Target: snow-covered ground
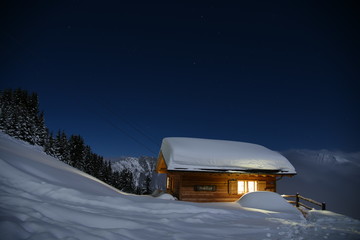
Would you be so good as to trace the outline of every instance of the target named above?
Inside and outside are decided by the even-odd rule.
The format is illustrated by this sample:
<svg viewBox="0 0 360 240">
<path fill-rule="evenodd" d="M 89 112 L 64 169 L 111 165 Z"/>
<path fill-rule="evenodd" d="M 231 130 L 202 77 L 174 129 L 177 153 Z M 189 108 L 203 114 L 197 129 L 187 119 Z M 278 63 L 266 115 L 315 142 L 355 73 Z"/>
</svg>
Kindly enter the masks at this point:
<svg viewBox="0 0 360 240">
<path fill-rule="evenodd" d="M 11 138 L 0 132 L 0 225 L 1 239 L 133 239 L 279 239 L 360 239 L 360 221 L 328 211 L 310 211 L 306 219 L 298 212 L 289 207 L 285 202 L 281 202 L 277 195 L 262 193 L 251 194 L 237 203 L 191 203 L 144 196 L 127 195 L 55 159 L 44 154 L 41 149 Z M 257 194 L 261 194 L 265 204 L 261 201 L 257 202 L 251 199 L 259 200 Z"/>
</svg>

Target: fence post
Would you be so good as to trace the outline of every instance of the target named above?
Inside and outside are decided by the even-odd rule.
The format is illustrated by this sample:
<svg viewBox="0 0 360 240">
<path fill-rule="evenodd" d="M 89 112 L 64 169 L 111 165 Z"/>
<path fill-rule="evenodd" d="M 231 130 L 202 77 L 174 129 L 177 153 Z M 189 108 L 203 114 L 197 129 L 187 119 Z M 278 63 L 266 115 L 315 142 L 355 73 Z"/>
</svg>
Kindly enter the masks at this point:
<svg viewBox="0 0 360 240">
<path fill-rule="evenodd" d="M 299 207 L 299 193 L 296 193 L 296 207 Z"/>
<path fill-rule="evenodd" d="M 321 206 L 322 210 L 326 210 L 326 203 L 324 202 L 322 202 Z"/>
</svg>

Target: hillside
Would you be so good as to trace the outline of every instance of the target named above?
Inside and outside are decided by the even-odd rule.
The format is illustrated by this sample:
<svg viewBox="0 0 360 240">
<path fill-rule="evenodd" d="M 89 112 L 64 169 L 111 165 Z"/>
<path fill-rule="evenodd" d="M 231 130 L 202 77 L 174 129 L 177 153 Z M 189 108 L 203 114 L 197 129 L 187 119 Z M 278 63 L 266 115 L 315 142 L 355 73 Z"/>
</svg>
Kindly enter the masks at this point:
<svg viewBox="0 0 360 240">
<path fill-rule="evenodd" d="M 83 173 L 44 153 L 41 148 L 14 139 L 0 132 L 0 199 L 1 203 L 0 214 L 0 230 L 3 239 L 142 239 L 266 239 L 360 239 L 360 222 L 354 219 L 328 211 L 311 211 L 305 220 L 298 211 L 288 211 L 289 205 L 285 202 L 281 203 L 269 201 L 264 198 L 267 204 L 263 206 L 258 204 L 252 208 L 241 207 L 240 203 L 227 203 L 205 204 L 166 200 L 144 196 L 138 196 L 125 194 L 88 175 Z"/>
</svg>

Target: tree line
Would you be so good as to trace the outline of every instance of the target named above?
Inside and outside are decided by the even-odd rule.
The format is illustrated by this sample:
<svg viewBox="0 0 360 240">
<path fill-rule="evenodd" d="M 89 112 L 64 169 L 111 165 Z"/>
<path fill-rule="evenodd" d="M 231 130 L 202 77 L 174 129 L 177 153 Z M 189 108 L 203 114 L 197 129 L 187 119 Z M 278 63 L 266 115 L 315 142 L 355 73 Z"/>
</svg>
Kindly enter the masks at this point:
<svg viewBox="0 0 360 240">
<path fill-rule="evenodd" d="M 112 170 L 111 162 L 107 161 L 101 156 L 92 152 L 91 147 L 85 144 L 84 139 L 79 135 L 72 135 L 68 136 L 64 131 L 58 130 L 55 136 L 46 126 L 44 118 L 44 114 L 39 108 L 39 102 L 37 93 L 29 93 L 25 90 L 19 89 L 14 90 L 10 89 L 0 91 L 0 130 L 11 136 L 25 141 L 31 144 L 41 146 L 47 154 L 56 158 L 84 172 L 89 174 L 122 191 L 130 193 L 143 194 L 150 194 L 150 180 L 146 179 L 142 187 L 135 187 L 133 183 L 133 173 L 126 168 L 120 172 Z"/>
</svg>

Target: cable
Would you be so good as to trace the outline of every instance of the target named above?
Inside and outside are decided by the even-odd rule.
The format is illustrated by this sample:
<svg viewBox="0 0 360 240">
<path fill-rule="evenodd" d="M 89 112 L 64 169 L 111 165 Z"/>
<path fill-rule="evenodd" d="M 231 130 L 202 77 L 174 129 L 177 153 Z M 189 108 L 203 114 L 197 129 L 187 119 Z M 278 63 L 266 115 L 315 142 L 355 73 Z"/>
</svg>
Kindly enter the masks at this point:
<svg viewBox="0 0 360 240">
<path fill-rule="evenodd" d="M 95 111 L 94 111 L 96 114 L 102 118 L 112 126 L 121 132 L 125 135 L 130 138 L 138 144 L 146 149 L 153 154 L 157 155 L 157 153 L 155 152 L 147 146 L 139 141 L 131 135 L 129 134 L 125 131 L 119 127 L 109 120 L 107 118 L 103 117 Z"/>
<path fill-rule="evenodd" d="M 157 141 L 153 138 L 147 134 L 139 128 L 133 124 L 129 121 L 122 117 L 116 112 L 112 111 L 111 109 L 100 102 L 98 101 L 96 101 L 99 105 L 105 109 L 107 109 L 109 112 L 110 113 L 114 115 L 122 121 L 129 125 L 132 128 L 146 138 L 151 142 L 157 147 L 159 147 L 159 145 Z"/>
</svg>

